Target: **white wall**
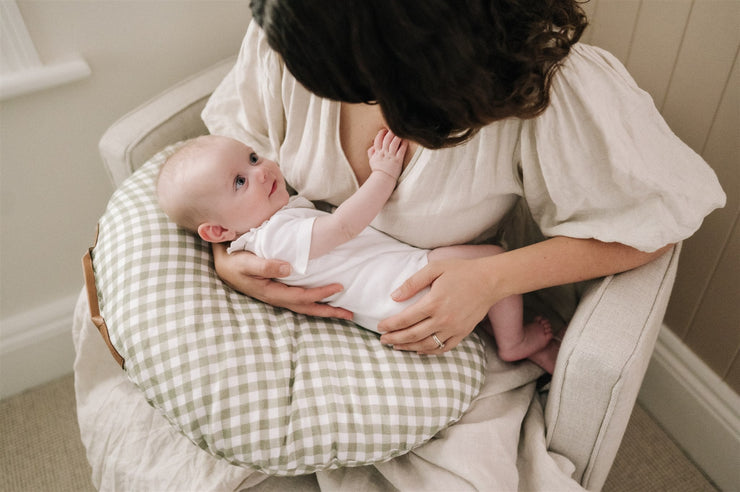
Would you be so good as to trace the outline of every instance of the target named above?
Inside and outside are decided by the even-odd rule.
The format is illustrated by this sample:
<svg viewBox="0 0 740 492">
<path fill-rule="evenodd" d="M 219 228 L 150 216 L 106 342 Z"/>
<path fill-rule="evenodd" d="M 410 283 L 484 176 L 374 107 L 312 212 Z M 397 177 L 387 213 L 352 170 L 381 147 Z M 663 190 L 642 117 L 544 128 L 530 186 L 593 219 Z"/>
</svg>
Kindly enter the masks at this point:
<svg viewBox="0 0 740 492">
<path fill-rule="evenodd" d="M 72 302 L 83 284 L 80 262 L 83 253 L 93 242 L 97 219 L 103 212 L 112 188 L 98 156 L 97 143 L 104 130 L 121 115 L 175 82 L 237 52 L 249 19 L 248 0 L 153 1 L 115 0 L 101 1 L 19 0 L 18 5 L 43 62 L 48 63 L 78 52 L 93 69 L 90 78 L 0 102 L 0 389 L 0 397 L 14 392 L 8 381 L 35 370 L 43 374 L 26 376 L 24 386 L 43 380 L 45 370 L 38 360 L 29 360 L 23 353 L 24 333 L 38 328 L 39 323 L 50 327 L 45 359 L 57 360 L 54 365 L 71 369 L 71 337 L 59 335 L 67 317 L 71 323 Z"/>
</svg>

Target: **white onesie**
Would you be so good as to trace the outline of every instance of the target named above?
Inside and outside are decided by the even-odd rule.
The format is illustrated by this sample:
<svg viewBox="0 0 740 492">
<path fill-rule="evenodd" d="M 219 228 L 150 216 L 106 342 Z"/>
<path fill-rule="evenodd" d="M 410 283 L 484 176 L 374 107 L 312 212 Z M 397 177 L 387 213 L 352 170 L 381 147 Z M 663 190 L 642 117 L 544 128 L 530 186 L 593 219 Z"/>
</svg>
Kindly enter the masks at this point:
<svg viewBox="0 0 740 492">
<path fill-rule="evenodd" d="M 338 283 L 344 285 L 344 290 L 326 299 L 328 304 L 354 312 L 354 322 L 367 329 L 377 332 L 377 324 L 382 320 L 401 311 L 407 306 L 417 301 L 427 290 L 421 292 L 411 299 L 403 302 L 394 302 L 389 295 L 408 278 L 427 264 L 427 254 L 429 250 L 412 247 L 371 227 L 365 228 L 358 236 L 320 257 L 309 260 L 312 229 L 316 217 L 326 213 L 316 209 L 310 201 L 300 196 L 293 196 L 289 203 L 260 226 L 249 231 L 231 243 L 228 253 L 245 249 L 265 259 L 278 259 L 289 262 L 293 268 L 291 275 L 278 280 L 290 286 L 315 287 Z"/>
</svg>

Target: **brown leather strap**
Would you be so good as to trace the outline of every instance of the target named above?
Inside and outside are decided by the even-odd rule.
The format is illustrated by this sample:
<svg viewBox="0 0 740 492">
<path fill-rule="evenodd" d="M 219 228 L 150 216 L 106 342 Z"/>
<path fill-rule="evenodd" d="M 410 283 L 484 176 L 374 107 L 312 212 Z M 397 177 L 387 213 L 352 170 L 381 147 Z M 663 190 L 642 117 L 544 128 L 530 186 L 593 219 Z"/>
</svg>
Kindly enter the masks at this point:
<svg viewBox="0 0 740 492">
<path fill-rule="evenodd" d="M 98 234 L 96 230 L 96 235 L 94 245 L 88 249 L 82 259 L 82 263 L 87 296 L 91 319 L 93 323 L 97 328 L 103 339 L 108 347 L 111 354 L 118 364 L 123 368 L 125 363 L 123 358 L 112 344 L 104 318 L 100 315 L 99 305 L 92 262 L 92 252 L 97 244 L 97 238 Z"/>
</svg>

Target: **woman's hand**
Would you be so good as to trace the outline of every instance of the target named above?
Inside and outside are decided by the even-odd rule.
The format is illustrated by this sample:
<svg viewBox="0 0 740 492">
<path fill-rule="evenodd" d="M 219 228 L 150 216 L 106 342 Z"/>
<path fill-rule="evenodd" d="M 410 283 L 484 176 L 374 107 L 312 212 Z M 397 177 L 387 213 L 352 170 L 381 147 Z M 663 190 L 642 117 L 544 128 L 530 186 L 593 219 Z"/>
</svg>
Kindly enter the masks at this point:
<svg viewBox="0 0 740 492">
<path fill-rule="evenodd" d="M 425 354 L 438 354 L 451 350 L 465 338 L 486 315 L 489 309 L 498 299 L 492 298 L 490 293 L 493 279 L 483 273 L 476 260 L 452 259 L 432 262 L 408 279 L 392 296 L 395 301 L 403 301 L 412 297 L 426 287 L 431 286 L 430 291 L 417 302 L 400 313 L 382 321 L 377 328 L 384 333 L 380 339 L 381 343 L 393 345 L 395 349 L 413 351 Z M 445 345 L 441 349 L 431 335 L 435 336 Z"/>
<path fill-rule="evenodd" d="M 593 239 L 580 239 L 561 236 L 493 256 L 469 260 L 447 260 L 432 262 L 407 280 L 392 296 L 397 301 L 407 300 L 427 286 L 431 286 L 430 292 L 400 313 L 381 322 L 377 329 L 384 332 L 380 342 L 393 345 L 396 349 L 417 351 L 421 353 L 438 354 L 454 348 L 486 315 L 490 307 L 500 300 L 513 294 L 518 294 L 622 272 L 643 265 L 665 253 L 673 244 L 667 245 L 654 252 L 646 253 L 620 243 L 606 243 Z M 431 335 L 435 335 L 445 346 L 441 350 Z"/>
<path fill-rule="evenodd" d="M 288 286 L 272 279 L 286 276 L 290 274 L 290 264 L 277 260 L 266 260 L 246 251 L 232 254 L 226 253 L 226 244 L 212 244 L 216 271 L 220 278 L 228 285 L 235 290 L 273 306 L 282 307 L 298 313 L 316 316 L 346 319 L 352 320 L 352 313 L 344 309 L 334 307 L 320 302 L 324 299 L 342 290 L 343 286 L 339 284 L 333 284 L 322 287 L 306 288 Z"/>
</svg>

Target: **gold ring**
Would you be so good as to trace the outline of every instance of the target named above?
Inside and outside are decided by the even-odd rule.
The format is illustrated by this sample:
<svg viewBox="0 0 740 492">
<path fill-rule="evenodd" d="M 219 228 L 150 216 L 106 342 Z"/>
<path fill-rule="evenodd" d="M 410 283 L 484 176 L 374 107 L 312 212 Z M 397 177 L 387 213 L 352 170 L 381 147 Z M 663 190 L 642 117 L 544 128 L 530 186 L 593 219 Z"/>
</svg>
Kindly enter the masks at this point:
<svg viewBox="0 0 740 492">
<path fill-rule="evenodd" d="M 438 346 L 439 349 L 443 349 L 445 346 L 446 345 L 442 342 L 440 340 L 437 336 L 436 334 L 432 334 L 431 336 Z"/>
</svg>

